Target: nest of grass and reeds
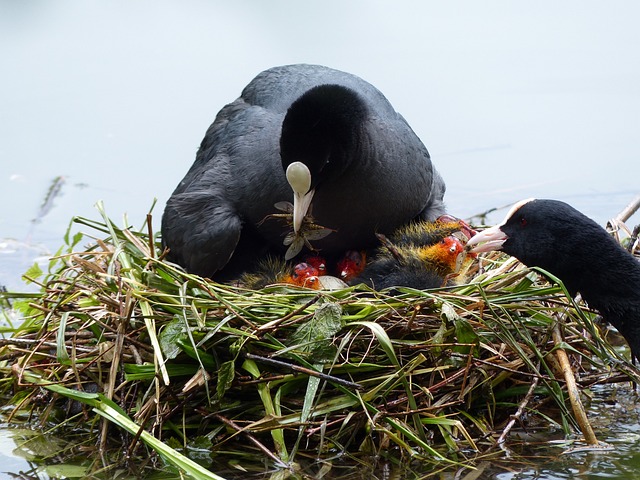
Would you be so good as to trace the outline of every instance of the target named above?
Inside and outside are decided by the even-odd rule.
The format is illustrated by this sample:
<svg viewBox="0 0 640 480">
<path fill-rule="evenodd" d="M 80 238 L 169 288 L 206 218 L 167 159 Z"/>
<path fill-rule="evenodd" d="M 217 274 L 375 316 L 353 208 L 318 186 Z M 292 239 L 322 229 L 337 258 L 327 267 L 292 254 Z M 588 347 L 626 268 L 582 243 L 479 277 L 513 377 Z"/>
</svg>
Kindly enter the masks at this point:
<svg viewBox="0 0 640 480">
<path fill-rule="evenodd" d="M 0 340 L 0 390 L 11 395 L 15 413 L 28 411 L 42 425 L 93 435 L 83 446 L 95 460 L 95 469 L 126 464 L 136 457 L 138 467 L 163 461 L 197 478 L 221 478 L 206 469 L 217 458 L 240 467 L 261 462 L 287 470 L 311 458 L 320 469 L 352 460 L 371 464 L 378 460 L 407 465 L 417 461 L 422 472 L 477 465 L 481 460 L 500 458 L 509 447 L 511 427 L 523 425 L 533 430 L 553 428 L 578 441 L 585 429 L 576 388 L 586 393 L 593 384 L 640 380 L 637 370 L 603 336 L 608 335 L 606 326 L 594 326 L 594 314 L 567 296 L 562 286 L 498 253 L 475 263 L 467 274 L 468 284 L 427 291 L 399 289 L 393 295 L 356 286 L 329 292 L 279 285 L 256 291 L 211 282 L 162 261 L 159 243 L 146 224 L 140 231 L 116 226 L 100 208 L 103 222 L 74 218 L 74 223 L 93 232 L 66 236 L 66 246 L 52 259 L 47 273 L 32 268 L 25 276 L 42 287 L 39 294 L 7 294 L 25 318 L 10 338 Z M 90 237 L 90 246 L 79 248 Z"/>
</svg>

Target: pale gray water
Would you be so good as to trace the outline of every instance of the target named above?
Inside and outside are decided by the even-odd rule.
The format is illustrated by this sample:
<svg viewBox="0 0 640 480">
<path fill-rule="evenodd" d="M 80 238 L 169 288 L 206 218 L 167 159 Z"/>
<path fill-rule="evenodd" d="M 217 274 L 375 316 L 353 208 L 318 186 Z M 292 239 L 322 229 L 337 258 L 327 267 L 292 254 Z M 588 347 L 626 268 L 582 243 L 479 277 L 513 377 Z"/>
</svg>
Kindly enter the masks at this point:
<svg viewBox="0 0 640 480">
<path fill-rule="evenodd" d="M 15 286 L 16 250 L 30 260 L 34 244 L 55 249 L 72 215 L 95 216 L 94 202 L 103 199 L 112 218 L 127 212 L 138 225 L 154 197 L 159 199 L 156 224 L 168 196 L 189 167 L 205 130 L 221 106 L 237 97 L 242 87 L 258 72 L 273 65 L 301 62 L 324 64 L 358 74 L 381 89 L 422 138 L 448 185 L 447 201 L 451 212 L 464 217 L 529 196 L 562 198 L 603 223 L 640 190 L 638 179 L 640 61 L 640 4 L 632 1 L 607 4 L 600 2 L 436 2 L 326 1 L 314 4 L 291 1 L 258 2 L 48 2 L 0 1 L 0 55 L 3 65 L 0 87 L 0 237 L 18 241 L 0 248 L 5 266 L 0 283 Z M 61 194 L 39 224 L 31 223 L 53 178 L 64 176 Z"/>
<path fill-rule="evenodd" d="M 377 86 L 403 114 L 427 146 L 448 187 L 447 202 L 451 213 L 465 217 L 530 196 L 558 198 L 569 202 L 603 224 L 640 191 L 638 152 L 640 140 L 640 3 L 634 1 L 442 2 L 324 1 L 320 2 L 278 1 L 101 2 L 73 0 L 61 2 L 0 0 L 0 203 L 0 284 L 20 289 L 19 275 L 37 256 L 56 250 L 72 215 L 98 217 L 93 205 L 103 199 L 111 217 L 118 220 L 124 212 L 139 226 L 154 197 L 159 199 L 155 214 L 156 229 L 166 199 L 192 163 L 201 138 L 220 107 L 238 96 L 243 86 L 261 70 L 275 65 L 301 62 L 318 63 L 355 73 Z M 40 222 L 32 223 L 54 178 L 64 176 L 60 194 L 44 211 Z"/>
</svg>

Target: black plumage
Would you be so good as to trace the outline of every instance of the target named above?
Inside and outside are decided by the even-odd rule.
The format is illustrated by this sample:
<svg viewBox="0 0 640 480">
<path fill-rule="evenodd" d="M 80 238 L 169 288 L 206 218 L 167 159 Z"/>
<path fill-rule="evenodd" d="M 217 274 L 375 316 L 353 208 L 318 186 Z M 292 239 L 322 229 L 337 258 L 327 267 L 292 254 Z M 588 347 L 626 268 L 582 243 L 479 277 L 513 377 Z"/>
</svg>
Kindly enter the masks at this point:
<svg viewBox="0 0 640 480">
<path fill-rule="evenodd" d="M 433 220 L 443 213 L 444 182 L 433 167 L 427 150 L 406 122 L 375 87 L 353 75 L 324 67 L 309 65 L 291 65 L 271 69 L 261 73 L 247 85 L 238 99 L 222 109 L 205 135 L 193 165 L 167 202 L 162 222 L 163 244 L 170 249 L 168 259 L 181 265 L 191 272 L 220 279 L 234 277 L 266 252 L 284 252 L 283 239 L 289 228 L 274 218 L 264 218 L 276 212 L 274 204 L 293 199 L 293 193 L 283 173 L 292 162 L 303 162 L 311 171 L 312 211 L 314 223 L 336 230 L 324 238 L 311 242 L 326 255 L 337 255 L 349 249 L 362 249 L 376 245 L 375 232 L 388 233 L 414 219 Z"/>
<path fill-rule="evenodd" d="M 527 266 L 537 266 L 549 272 L 561 280 L 572 295 L 580 292 L 584 300 L 623 335 L 629 344 L 634 359 L 640 357 L 640 263 L 597 223 L 564 202 L 532 199 L 517 203 L 502 223 L 477 234 L 469 243 L 473 252 L 500 250 L 517 258 Z"/>
<path fill-rule="evenodd" d="M 381 254 L 375 257 L 359 276 L 349 282 L 352 286 L 363 283 L 377 290 L 383 290 L 392 287 L 406 287 L 418 289 L 430 289 L 444 286 L 446 282 L 445 276 L 440 274 L 415 251 L 404 251 L 402 256 L 396 258 L 388 254 Z"/>
<path fill-rule="evenodd" d="M 382 243 L 371 260 L 360 274 L 348 283 L 353 285 L 364 283 L 378 290 L 402 286 L 420 289 L 429 289 L 441 287 L 449 283 L 451 276 L 459 271 L 465 258 L 464 244 L 457 235 L 466 224 L 457 220 L 445 222 L 418 222 L 407 225 L 398 229 L 388 238 L 380 236 Z"/>
</svg>

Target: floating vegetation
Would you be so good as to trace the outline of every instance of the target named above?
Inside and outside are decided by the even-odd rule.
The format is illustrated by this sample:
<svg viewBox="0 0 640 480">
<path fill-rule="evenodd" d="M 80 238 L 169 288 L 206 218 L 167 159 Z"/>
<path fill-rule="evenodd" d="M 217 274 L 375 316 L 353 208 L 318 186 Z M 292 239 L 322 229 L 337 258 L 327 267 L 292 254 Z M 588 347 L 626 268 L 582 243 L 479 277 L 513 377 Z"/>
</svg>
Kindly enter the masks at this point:
<svg viewBox="0 0 640 480">
<path fill-rule="evenodd" d="M 568 297 L 561 285 L 548 283 L 540 272 L 526 269 L 508 256 L 492 255 L 474 266 L 468 284 L 427 291 L 400 288 L 392 295 L 357 286 L 329 292 L 279 285 L 256 291 L 210 282 L 163 261 L 158 242 L 147 223 L 141 231 L 118 227 L 99 207 L 103 222 L 77 218 L 73 221 L 92 233 L 67 235 L 65 247 L 52 259 L 47 273 L 34 267 L 24 277 L 42 286 L 41 294 L 1 294 L 23 313 L 23 324 L 11 328 L 12 338 L 0 339 L 0 392 L 11 396 L 14 415 L 29 413 L 43 425 L 94 436 L 81 446 L 94 463 L 92 471 L 107 472 L 136 463 L 139 471 L 159 463 L 177 469 L 194 478 L 222 478 L 212 472 L 211 465 L 221 463 L 242 472 L 268 468 L 289 474 L 310 460 L 324 472 L 347 462 L 404 464 L 419 463 L 421 472 L 471 467 L 504 456 L 515 421 L 533 430 L 555 428 L 578 442 L 588 425 L 575 394 L 597 384 L 640 380 L 637 370 L 605 338 L 609 331 L 594 324 L 594 314 Z M 78 247 L 90 238 L 90 247 Z"/>
</svg>

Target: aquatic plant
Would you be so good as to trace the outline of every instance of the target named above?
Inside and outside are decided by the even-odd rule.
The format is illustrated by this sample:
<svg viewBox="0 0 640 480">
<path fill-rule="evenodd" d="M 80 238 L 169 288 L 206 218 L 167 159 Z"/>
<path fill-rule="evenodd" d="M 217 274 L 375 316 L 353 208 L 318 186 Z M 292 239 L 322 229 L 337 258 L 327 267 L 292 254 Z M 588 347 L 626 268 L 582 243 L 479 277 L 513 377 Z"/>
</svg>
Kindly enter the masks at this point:
<svg viewBox="0 0 640 480">
<path fill-rule="evenodd" d="M 84 431 L 100 439 L 95 448 L 110 467 L 126 464 L 131 455 L 164 460 L 195 478 L 221 478 L 207 470 L 213 459 L 224 459 L 240 468 L 264 460 L 273 467 L 288 470 L 311 458 L 324 468 L 347 460 L 371 462 L 381 459 L 395 463 L 420 462 L 422 471 L 473 466 L 484 459 L 500 457 L 509 444 L 511 428 L 517 420 L 532 429 L 557 427 L 570 439 L 588 427 L 588 420 L 580 414 L 579 394 L 566 388 L 573 382 L 584 393 L 591 385 L 640 379 L 637 369 L 607 339 L 609 332 L 594 323 L 594 314 L 568 296 L 561 283 L 549 283 L 544 275 L 496 253 L 473 265 L 462 285 L 426 291 L 398 288 L 393 295 L 360 286 L 325 292 L 276 284 L 257 291 L 209 281 L 164 261 L 149 216 L 142 229 L 119 228 L 99 205 L 102 221 L 75 218 L 72 226 L 90 230 L 86 233 L 67 233 L 64 246 L 53 258 L 46 273 L 34 266 L 24 277 L 42 286 L 39 294 L 3 293 L 23 315 L 24 322 L 11 328 L 11 337 L 0 340 L 0 391 L 11 396 L 14 412 L 30 411 L 44 425 Z"/>
</svg>

